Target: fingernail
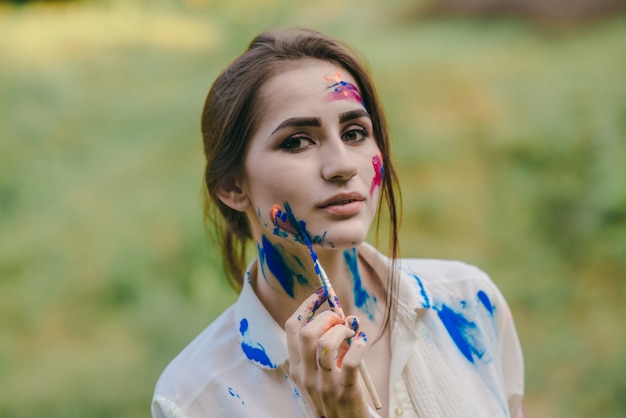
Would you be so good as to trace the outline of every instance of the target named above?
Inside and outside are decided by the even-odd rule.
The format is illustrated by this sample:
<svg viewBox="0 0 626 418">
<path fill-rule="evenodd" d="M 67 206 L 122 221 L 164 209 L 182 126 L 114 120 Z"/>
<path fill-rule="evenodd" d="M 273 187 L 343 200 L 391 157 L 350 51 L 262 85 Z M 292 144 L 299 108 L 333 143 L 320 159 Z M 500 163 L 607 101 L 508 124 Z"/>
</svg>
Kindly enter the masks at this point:
<svg viewBox="0 0 626 418">
<path fill-rule="evenodd" d="M 363 339 L 364 342 L 367 342 L 367 337 L 365 333 L 363 332 L 359 332 L 358 337 Z"/>
<path fill-rule="evenodd" d="M 318 298 L 314 303 L 309 314 L 307 322 L 311 321 L 316 312 L 320 307 L 327 299 L 327 295 L 326 290 L 323 286 L 314 292 L 318 295 Z"/>
<path fill-rule="evenodd" d="M 359 322 L 357 317 L 354 317 L 350 324 L 349 325 L 352 330 L 356 332 L 358 332 L 357 331 L 359 327 Z"/>
<path fill-rule="evenodd" d="M 319 299 L 315 301 L 313 306 L 309 315 L 309 320 L 314 316 L 316 312 L 325 301 L 324 299 Z"/>
</svg>

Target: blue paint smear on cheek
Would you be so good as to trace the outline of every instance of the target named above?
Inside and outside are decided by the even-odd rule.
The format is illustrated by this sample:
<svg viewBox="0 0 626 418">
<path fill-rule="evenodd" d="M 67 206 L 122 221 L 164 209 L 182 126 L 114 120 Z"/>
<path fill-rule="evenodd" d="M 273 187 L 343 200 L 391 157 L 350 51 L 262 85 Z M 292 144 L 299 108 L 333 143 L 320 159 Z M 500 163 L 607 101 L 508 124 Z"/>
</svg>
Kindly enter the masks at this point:
<svg viewBox="0 0 626 418">
<path fill-rule="evenodd" d="M 276 365 L 272 363 L 264 348 L 260 343 L 251 341 L 246 337 L 249 325 L 247 319 L 243 318 L 240 322 L 240 333 L 243 339 L 241 346 L 243 351 L 248 358 L 259 363 L 264 366 L 272 368 L 276 368 Z"/>
<path fill-rule="evenodd" d="M 258 248 L 260 259 L 262 266 L 266 265 L 288 295 L 293 298 L 294 296 L 294 274 L 290 267 L 289 267 L 279 249 L 270 242 L 264 234 L 262 237 L 262 245 Z M 262 267 L 263 273 L 266 280 L 264 267 Z"/>
<path fill-rule="evenodd" d="M 370 320 L 374 320 L 374 307 L 376 303 L 376 298 L 372 298 L 363 286 L 358 268 L 357 255 L 356 249 L 354 248 L 350 250 L 344 251 L 344 259 L 350 270 L 353 277 L 354 287 L 354 293 L 355 305 L 360 309 L 367 314 Z"/>
<path fill-rule="evenodd" d="M 327 233 L 327 231 L 325 231 L 322 236 L 316 235 L 311 241 L 312 244 L 324 245 L 325 238 Z"/>
<path fill-rule="evenodd" d="M 495 306 L 493 306 L 489 298 L 485 292 L 481 290 L 477 294 L 477 296 L 479 300 L 483 305 L 492 317 L 493 317 L 494 312 L 495 310 Z"/>
<path fill-rule="evenodd" d="M 476 357 L 479 359 L 483 357 L 485 350 L 481 345 L 476 324 L 468 320 L 461 314 L 456 312 L 444 304 L 437 311 L 439 317 L 458 349 L 469 362 L 474 363 Z"/>
</svg>

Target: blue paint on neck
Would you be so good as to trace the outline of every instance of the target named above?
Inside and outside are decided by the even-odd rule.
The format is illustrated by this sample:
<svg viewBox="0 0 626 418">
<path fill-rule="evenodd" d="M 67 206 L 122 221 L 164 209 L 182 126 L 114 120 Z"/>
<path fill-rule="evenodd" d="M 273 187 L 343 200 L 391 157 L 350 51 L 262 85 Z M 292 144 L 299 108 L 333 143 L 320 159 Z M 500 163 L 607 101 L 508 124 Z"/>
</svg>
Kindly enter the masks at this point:
<svg viewBox="0 0 626 418">
<path fill-rule="evenodd" d="M 495 307 L 491 302 L 489 298 L 485 292 L 481 290 L 477 293 L 477 296 L 479 300 L 493 318 Z"/>
<path fill-rule="evenodd" d="M 308 279 L 302 274 L 296 274 L 296 278 L 298 283 L 301 285 L 308 285 L 309 283 Z M 301 270 L 305 272 L 305 267 L 300 258 L 294 255 L 293 258 L 296 262 Z"/>
<path fill-rule="evenodd" d="M 353 249 L 344 251 L 344 259 L 353 277 L 353 289 L 355 306 L 357 307 L 367 314 L 370 320 L 374 320 L 374 307 L 376 303 L 376 297 L 372 298 L 371 296 L 363 286 L 362 280 L 358 268 L 358 260 L 356 248 L 351 248 Z"/>
<path fill-rule="evenodd" d="M 292 298 L 294 298 L 294 288 L 296 275 L 286 261 L 282 250 L 283 248 L 281 244 L 273 245 L 264 234 L 262 237 L 262 244 L 257 246 L 259 253 L 259 258 L 262 268 L 262 272 L 267 281 L 267 279 L 264 266 L 267 265 L 268 269 L 277 280 L 286 293 Z"/>
<path fill-rule="evenodd" d="M 459 350 L 470 363 L 475 363 L 474 357 L 482 358 L 486 350 L 480 346 L 481 339 L 476 324 L 468 320 L 460 313 L 456 312 L 445 304 L 436 310 L 439 317 L 449 334 Z"/>
<path fill-rule="evenodd" d="M 248 328 L 249 324 L 247 319 L 243 318 L 240 322 L 240 333 L 242 336 L 242 341 L 241 346 L 244 353 L 249 359 L 259 363 L 264 366 L 271 368 L 276 368 L 277 366 L 272 363 L 264 348 L 260 343 L 256 342 L 250 341 L 247 335 Z"/>
</svg>

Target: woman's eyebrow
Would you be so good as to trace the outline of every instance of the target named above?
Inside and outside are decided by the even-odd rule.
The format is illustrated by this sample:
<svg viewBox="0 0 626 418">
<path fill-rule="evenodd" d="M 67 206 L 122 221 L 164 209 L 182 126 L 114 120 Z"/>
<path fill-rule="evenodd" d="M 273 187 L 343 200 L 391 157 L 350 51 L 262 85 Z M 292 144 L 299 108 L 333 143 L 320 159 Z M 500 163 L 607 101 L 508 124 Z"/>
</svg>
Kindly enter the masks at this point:
<svg viewBox="0 0 626 418">
<path fill-rule="evenodd" d="M 285 128 L 292 127 L 321 127 L 321 120 L 317 117 L 296 117 L 287 119 L 278 125 L 278 126 L 272 133 L 272 135 Z M 339 119 L 340 123 L 344 123 L 348 121 L 364 117 L 370 118 L 370 116 L 365 109 L 356 109 L 339 114 Z"/>
<path fill-rule="evenodd" d="M 277 128 L 272 132 L 272 135 L 282 129 L 289 127 L 302 127 L 306 126 L 311 127 L 320 127 L 321 123 L 320 118 L 314 117 L 293 117 L 295 118 L 290 118 L 286 120 L 279 124 Z"/>
<path fill-rule="evenodd" d="M 368 112 L 364 109 L 355 109 L 357 110 L 348 111 L 340 114 L 339 119 L 340 123 L 344 123 L 351 120 L 360 118 L 361 117 L 366 117 L 371 119 L 371 117 Z"/>
</svg>

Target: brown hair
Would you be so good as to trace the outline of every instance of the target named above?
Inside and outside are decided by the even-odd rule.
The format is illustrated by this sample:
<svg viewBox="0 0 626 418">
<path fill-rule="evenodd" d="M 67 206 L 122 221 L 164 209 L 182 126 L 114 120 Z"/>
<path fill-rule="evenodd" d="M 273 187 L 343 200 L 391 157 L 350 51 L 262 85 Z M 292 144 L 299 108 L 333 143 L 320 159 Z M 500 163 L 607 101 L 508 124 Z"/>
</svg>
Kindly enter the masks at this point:
<svg viewBox="0 0 626 418">
<path fill-rule="evenodd" d="M 343 68 L 351 74 L 357 83 L 365 106 L 371 117 L 375 138 L 382 155 L 384 171 L 380 200 L 386 202 L 389 211 L 390 225 L 389 249 L 392 260 L 396 258 L 398 251 L 398 213 L 396 205 L 398 182 L 390 157 L 389 135 L 386 120 L 370 75 L 354 51 L 339 41 L 328 36 L 311 30 L 298 28 L 262 33 L 253 39 L 244 53 L 236 59 L 217 77 L 208 94 L 202 114 L 202 133 L 206 160 L 205 179 L 205 220 L 214 230 L 221 245 L 224 267 L 231 285 L 237 290 L 241 288 L 245 266 L 245 246 L 252 237 L 244 214 L 231 208 L 220 201 L 216 193 L 219 189 L 228 190 L 233 186 L 242 172 L 247 143 L 252 136 L 260 117 L 259 92 L 262 86 L 277 73 L 280 67 L 301 59 L 317 59 L 333 63 Z M 395 294 L 397 285 L 394 280 L 389 280 L 388 297 Z M 377 227 L 382 213 L 378 210 Z"/>
</svg>

